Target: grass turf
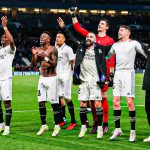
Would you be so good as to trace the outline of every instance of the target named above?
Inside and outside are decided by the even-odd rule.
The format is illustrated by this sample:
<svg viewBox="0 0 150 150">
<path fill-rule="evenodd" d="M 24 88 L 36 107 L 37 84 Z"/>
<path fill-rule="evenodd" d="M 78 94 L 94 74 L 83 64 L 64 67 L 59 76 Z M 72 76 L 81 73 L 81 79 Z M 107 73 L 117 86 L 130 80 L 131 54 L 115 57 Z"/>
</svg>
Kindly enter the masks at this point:
<svg viewBox="0 0 150 150">
<path fill-rule="evenodd" d="M 113 101 L 112 94 L 112 89 L 109 89 L 108 94 L 109 104 L 110 108 L 109 119 L 109 127 L 110 125 L 109 131 L 101 140 L 97 140 L 95 135 L 90 135 L 87 133 L 84 138 L 80 139 L 79 140 L 78 135 L 80 130 L 79 107 L 79 102 L 77 99 L 77 94 L 78 88 L 73 85 L 72 92 L 72 98 L 75 106 L 75 110 L 76 118 L 78 125 L 74 130 L 70 131 L 64 129 L 69 125 L 70 119 L 69 114 L 66 108 L 67 116 L 67 122 L 66 126 L 62 128 L 59 137 L 52 137 L 51 134 L 53 130 L 53 116 L 50 104 L 47 102 L 47 123 L 49 127 L 49 131 L 45 133 L 45 134 L 41 136 L 37 136 L 36 133 L 39 129 L 41 125 L 40 122 L 40 118 L 38 110 L 38 106 L 36 94 L 37 85 L 39 77 L 35 76 L 23 76 L 13 77 L 13 102 L 12 100 L 13 115 L 11 125 L 11 134 L 8 136 L 2 136 L 0 133 L 0 150 L 23 150 L 21 149 L 28 150 L 45 150 L 49 149 L 54 150 L 64 150 L 68 149 L 73 150 L 93 150 L 104 149 L 117 150 L 124 149 L 141 150 L 150 148 L 150 143 L 143 143 L 142 140 L 150 135 L 150 130 L 148 125 L 144 108 L 144 99 L 145 93 L 141 90 L 142 86 L 143 74 L 136 74 L 136 89 L 135 93 L 136 97 L 135 100 L 137 116 L 137 121 L 136 128 L 137 138 L 136 142 L 132 143 L 128 141 L 129 137 L 130 123 L 129 124 L 128 110 L 125 98 L 123 98 L 121 103 L 122 107 L 121 127 L 124 133 L 121 137 L 118 138 L 114 141 L 109 141 L 109 137 L 111 136 L 111 132 L 114 128 L 113 116 L 112 99 Z M 92 126 L 92 115 L 88 113 L 88 117 Z"/>
</svg>

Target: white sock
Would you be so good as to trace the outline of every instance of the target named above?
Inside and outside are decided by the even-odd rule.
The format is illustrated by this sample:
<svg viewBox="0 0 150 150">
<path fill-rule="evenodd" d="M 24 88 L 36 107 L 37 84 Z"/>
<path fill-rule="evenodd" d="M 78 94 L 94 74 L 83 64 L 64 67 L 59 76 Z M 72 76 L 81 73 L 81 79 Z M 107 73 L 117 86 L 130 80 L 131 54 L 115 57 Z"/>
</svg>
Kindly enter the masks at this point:
<svg viewBox="0 0 150 150">
<path fill-rule="evenodd" d="M 4 122 L 2 123 L 0 123 L 0 127 L 4 127 L 5 126 Z"/>
<path fill-rule="evenodd" d="M 55 128 L 61 127 L 59 125 L 55 125 Z"/>
<path fill-rule="evenodd" d="M 5 130 L 9 130 L 10 128 L 10 126 L 5 126 Z"/>
</svg>

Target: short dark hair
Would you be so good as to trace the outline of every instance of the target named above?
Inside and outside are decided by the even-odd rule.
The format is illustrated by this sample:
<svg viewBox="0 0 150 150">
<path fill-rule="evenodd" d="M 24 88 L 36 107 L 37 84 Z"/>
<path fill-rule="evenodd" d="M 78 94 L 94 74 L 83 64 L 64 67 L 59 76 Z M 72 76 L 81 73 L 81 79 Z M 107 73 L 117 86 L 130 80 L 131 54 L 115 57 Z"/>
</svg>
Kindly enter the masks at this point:
<svg viewBox="0 0 150 150">
<path fill-rule="evenodd" d="M 131 34 L 131 30 L 132 31 L 130 27 L 126 25 L 120 25 L 120 29 L 121 28 L 127 29 Z"/>
<path fill-rule="evenodd" d="M 42 33 L 46 33 L 51 39 L 52 36 L 50 32 L 49 31 L 45 31 Z"/>
<path fill-rule="evenodd" d="M 110 23 L 109 23 L 108 19 L 103 18 L 99 20 L 101 21 L 105 21 L 107 26 L 110 27 Z"/>
</svg>

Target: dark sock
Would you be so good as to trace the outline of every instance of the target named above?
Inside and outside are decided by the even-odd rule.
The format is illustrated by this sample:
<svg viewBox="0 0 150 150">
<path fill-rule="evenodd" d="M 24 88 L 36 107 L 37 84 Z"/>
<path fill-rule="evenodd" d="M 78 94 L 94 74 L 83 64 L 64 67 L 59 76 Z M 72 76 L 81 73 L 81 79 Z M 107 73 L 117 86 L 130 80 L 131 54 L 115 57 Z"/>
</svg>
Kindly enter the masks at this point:
<svg viewBox="0 0 150 150">
<path fill-rule="evenodd" d="M 108 122 L 103 122 L 103 127 L 104 127 L 108 126 Z"/>
<path fill-rule="evenodd" d="M 129 115 L 131 126 L 131 130 L 135 130 L 136 116 L 136 111 L 129 111 Z"/>
<path fill-rule="evenodd" d="M 65 108 L 65 104 L 63 107 L 62 105 L 62 116 L 66 118 Z"/>
<path fill-rule="evenodd" d="M 80 118 L 82 125 L 85 125 L 87 120 L 87 111 L 86 107 L 80 107 Z"/>
<path fill-rule="evenodd" d="M 60 123 L 60 115 L 59 104 L 51 104 L 51 105 L 53 109 L 54 117 L 55 125 L 61 124 Z"/>
<path fill-rule="evenodd" d="M 8 108 L 6 108 L 6 126 L 10 126 L 11 119 L 12 115 L 12 108 L 10 107 Z"/>
<path fill-rule="evenodd" d="M 1 107 L 0 110 L 0 123 L 3 123 L 4 122 L 3 117 L 3 112 Z"/>
<path fill-rule="evenodd" d="M 69 111 L 71 118 L 71 123 L 76 123 L 74 110 L 74 106 L 72 101 L 70 101 L 67 103 Z"/>
<path fill-rule="evenodd" d="M 62 108 L 60 100 L 58 106 L 59 104 L 59 108 L 60 118 L 60 122 L 64 122 L 63 117 L 63 115 Z"/>
<path fill-rule="evenodd" d="M 41 121 L 42 125 L 45 125 L 46 123 L 46 106 L 39 106 L 39 109 Z"/>
<path fill-rule="evenodd" d="M 102 126 L 103 115 L 103 111 L 101 106 L 100 108 L 96 108 L 96 112 L 98 119 L 98 126 Z"/>
<path fill-rule="evenodd" d="M 115 128 L 120 128 L 120 120 L 121 114 L 121 110 L 114 110 L 114 118 L 115 124 Z"/>
<path fill-rule="evenodd" d="M 146 91 L 145 102 L 145 110 L 147 115 L 147 119 L 150 127 L 150 91 Z"/>
</svg>

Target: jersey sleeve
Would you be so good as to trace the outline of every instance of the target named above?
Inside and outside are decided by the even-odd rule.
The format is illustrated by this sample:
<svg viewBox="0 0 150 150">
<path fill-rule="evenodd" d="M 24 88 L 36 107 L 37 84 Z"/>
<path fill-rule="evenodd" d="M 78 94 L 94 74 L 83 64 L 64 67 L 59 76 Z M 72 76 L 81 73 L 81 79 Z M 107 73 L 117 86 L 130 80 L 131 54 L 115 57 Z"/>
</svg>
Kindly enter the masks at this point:
<svg viewBox="0 0 150 150">
<path fill-rule="evenodd" d="M 77 32 L 86 37 L 88 35 L 89 31 L 88 31 L 82 27 L 81 26 L 78 21 L 77 23 L 73 24 L 74 27 Z"/>
<path fill-rule="evenodd" d="M 115 55 L 114 45 L 113 45 L 108 53 L 106 57 L 106 59 L 110 59 L 111 58 L 114 53 Z"/>
<path fill-rule="evenodd" d="M 143 55 L 144 57 L 148 57 L 147 56 L 142 48 L 141 44 L 139 42 L 135 41 L 136 43 L 135 42 L 135 47 L 136 51 Z"/>
<path fill-rule="evenodd" d="M 67 53 L 69 60 L 70 61 L 75 59 L 75 53 L 74 55 L 73 50 L 70 46 L 69 48 L 68 46 Z"/>
<path fill-rule="evenodd" d="M 11 49 L 10 45 L 9 45 L 4 48 L 7 54 L 15 54 L 16 50 L 16 46 L 14 50 Z"/>
</svg>

